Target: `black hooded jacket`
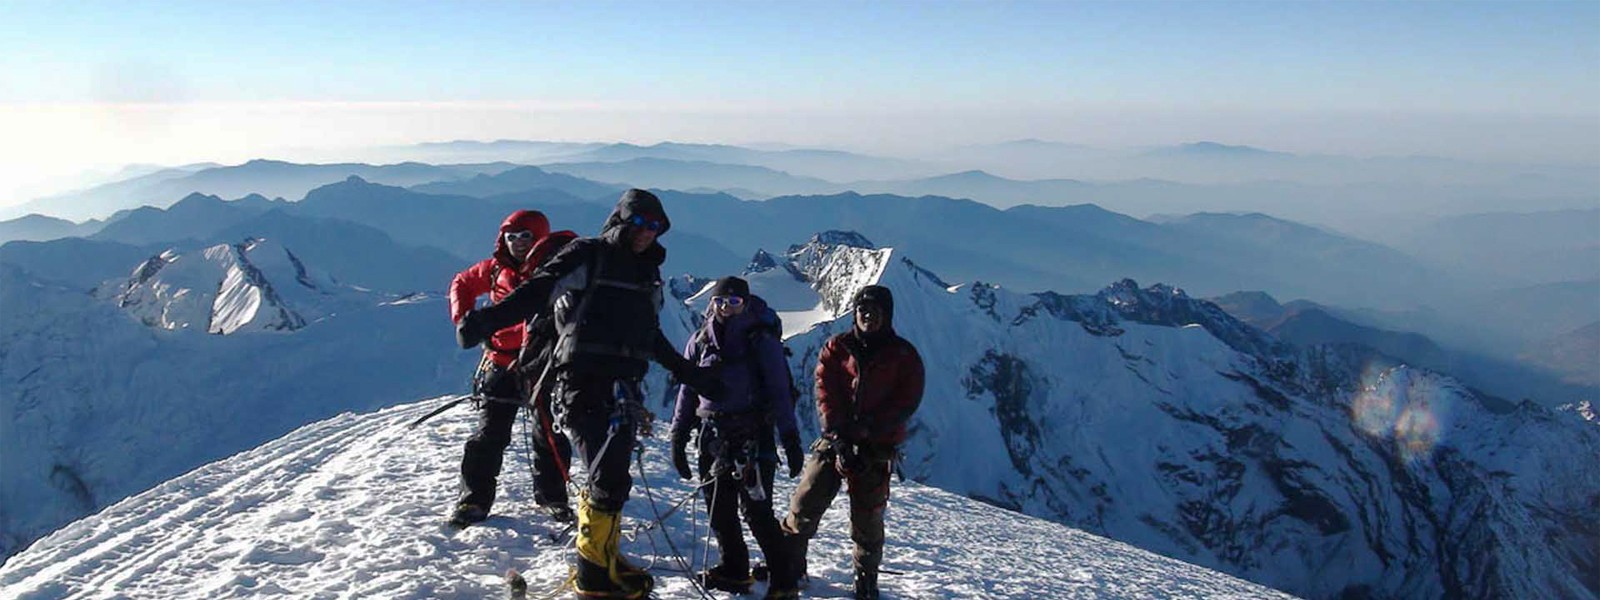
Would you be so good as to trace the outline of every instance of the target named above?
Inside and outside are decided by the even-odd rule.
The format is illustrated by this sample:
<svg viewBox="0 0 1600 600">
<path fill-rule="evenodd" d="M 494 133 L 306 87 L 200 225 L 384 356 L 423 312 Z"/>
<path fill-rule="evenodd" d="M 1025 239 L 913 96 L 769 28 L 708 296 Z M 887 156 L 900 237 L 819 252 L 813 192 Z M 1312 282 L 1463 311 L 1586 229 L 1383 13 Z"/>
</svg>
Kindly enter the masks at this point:
<svg viewBox="0 0 1600 600">
<path fill-rule="evenodd" d="M 639 254 L 631 251 L 631 219 L 638 214 L 663 223 L 659 236 L 671 227 L 659 199 L 647 190 L 631 189 L 623 194 L 598 237 L 577 239 L 564 247 L 511 294 L 473 316 L 480 331 L 491 331 L 553 311 L 559 338 L 554 353 L 556 370 L 611 377 L 634 378 L 644 375 L 652 358 L 676 373 L 687 363 L 661 332 L 658 317 L 663 301 L 660 269 L 667 251 L 657 242 Z"/>
</svg>

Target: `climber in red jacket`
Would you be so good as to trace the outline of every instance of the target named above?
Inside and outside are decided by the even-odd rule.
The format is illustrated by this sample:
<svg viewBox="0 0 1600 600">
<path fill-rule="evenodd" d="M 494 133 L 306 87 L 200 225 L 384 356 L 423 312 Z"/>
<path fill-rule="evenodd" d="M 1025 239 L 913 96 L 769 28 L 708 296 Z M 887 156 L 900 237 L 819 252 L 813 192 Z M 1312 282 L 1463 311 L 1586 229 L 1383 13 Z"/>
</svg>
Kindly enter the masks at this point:
<svg viewBox="0 0 1600 600">
<path fill-rule="evenodd" d="M 497 480 L 518 410 L 533 393 L 549 343 L 553 338 L 553 326 L 535 321 L 530 329 L 523 321 L 495 332 L 485 344 L 484 354 L 472 383 L 481 413 L 478 426 L 466 443 L 461 466 L 461 492 L 450 522 L 459 527 L 486 520 L 495 499 Z M 508 295 L 560 248 L 578 236 L 570 231 L 551 232 L 547 218 L 538 211 L 518 210 L 507 217 L 500 226 L 493 255 L 456 274 L 449 288 L 449 301 L 452 321 L 458 323 L 482 295 L 488 294 L 494 303 Z M 571 521 L 574 517 L 568 501 L 565 479 L 571 456 L 570 442 L 553 423 L 548 403 L 548 390 L 541 390 L 541 397 L 533 399 L 539 430 L 534 442 L 535 502 L 558 521 Z"/>
</svg>

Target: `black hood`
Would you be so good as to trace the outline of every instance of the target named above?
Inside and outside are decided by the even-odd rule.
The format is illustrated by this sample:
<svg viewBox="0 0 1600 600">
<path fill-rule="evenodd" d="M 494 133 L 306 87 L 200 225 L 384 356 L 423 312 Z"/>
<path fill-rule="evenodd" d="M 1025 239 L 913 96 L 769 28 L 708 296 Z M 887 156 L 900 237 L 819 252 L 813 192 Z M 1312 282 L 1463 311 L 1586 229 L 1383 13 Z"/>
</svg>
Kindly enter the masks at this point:
<svg viewBox="0 0 1600 600">
<path fill-rule="evenodd" d="M 634 216 L 641 214 L 660 221 L 663 225 L 657 236 L 664 235 L 670 230 L 671 223 L 659 198 L 649 191 L 638 189 L 630 189 L 624 192 L 603 226 L 601 235 L 609 242 L 615 243 L 622 240 L 629 226 L 627 221 Z"/>
<path fill-rule="evenodd" d="M 628 222 L 634 215 L 643 215 L 661 222 L 663 227 L 657 232 L 658 238 L 670 229 L 671 224 L 658 197 L 648 191 L 640 189 L 630 189 L 624 192 L 603 226 L 600 238 L 606 243 L 616 247 L 627 247 L 628 234 L 631 228 Z M 658 265 L 664 263 L 666 254 L 664 247 L 657 240 L 640 255 L 651 263 Z"/>
</svg>

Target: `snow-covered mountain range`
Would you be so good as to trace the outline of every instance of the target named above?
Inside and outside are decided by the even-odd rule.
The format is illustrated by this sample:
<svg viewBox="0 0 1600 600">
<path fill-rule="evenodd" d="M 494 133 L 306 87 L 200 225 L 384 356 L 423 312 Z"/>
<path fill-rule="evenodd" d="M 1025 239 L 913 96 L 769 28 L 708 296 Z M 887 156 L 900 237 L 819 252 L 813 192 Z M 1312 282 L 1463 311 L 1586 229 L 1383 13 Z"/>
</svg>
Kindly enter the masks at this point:
<svg viewBox="0 0 1600 600">
<path fill-rule="evenodd" d="M 1348 347 L 1291 347 L 1172 287 L 1120 281 L 1093 295 L 1020 294 L 982 283 L 950 285 L 890 248 L 875 248 L 859 236 L 830 232 L 789 250 L 782 259 L 760 254 L 747 272 L 756 294 L 771 295 L 792 332 L 793 370 L 805 382 L 825 338 L 850 327 L 844 300 L 863 284 L 885 284 L 896 292 L 895 328 L 919 347 L 929 372 L 927 399 L 914 419 L 903 470 L 917 481 L 1070 525 L 1307 597 L 1593 597 L 1600 594 L 1600 529 L 1591 518 L 1600 501 L 1600 424 L 1582 407 L 1561 410 L 1496 401 L 1439 374 L 1387 362 L 1375 353 Z"/>
<path fill-rule="evenodd" d="M 1079 529 L 1306 597 L 1595 597 L 1600 531 L 1588 518 L 1600 504 L 1600 428 L 1589 405 L 1560 410 L 1496 402 L 1444 377 L 1347 347 L 1291 347 L 1172 287 L 1121 281 L 1090 295 L 1024 294 L 980 282 L 952 285 L 892 248 L 879 248 L 860 235 L 830 231 L 779 254 L 759 252 L 745 275 L 783 316 L 809 438 L 816 435 L 808 381 L 821 343 L 849 326 L 847 299 L 864 284 L 887 284 L 896 294 L 895 326 L 918 347 L 929 369 L 928 392 L 905 450 L 909 480 Z M 160 257 L 97 298 L 1 267 L 0 396 L 6 476 L 0 483 L 0 537 L 8 554 L 49 530 L 208 461 L 250 448 L 314 419 L 460 390 L 475 356 L 453 349 L 440 299 L 337 292 L 337 310 L 317 301 L 331 285 L 270 240 Z M 14 558 L 7 570 L 89 552 L 96 536 L 251 564 L 346 562 L 349 554 L 319 545 L 218 546 L 134 529 L 114 510 L 38 547 L 46 558 Z M 413 521 L 443 511 L 457 449 L 447 444 L 428 460 L 397 465 L 438 478 L 428 489 L 374 506 Z M 284 450 L 281 460 L 260 454 L 286 488 L 317 496 L 361 484 L 308 466 L 337 459 L 338 452 Z M 241 474 L 242 465 L 210 476 L 197 472 L 122 510 L 208 511 L 218 499 L 200 479 Z M 681 344 L 704 308 L 703 279 L 679 278 L 662 319 L 668 337 Z M 263 331 L 218 299 L 254 294 L 262 307 L 280 307 L 303 316 L 304 328 Z M 287 508 L 286 516 L 256 515 L 239 533 L 262 523 L 304 528 L 316 539 L 355 541 L 350 518 L 328 522 Z M 209 588 L 221 594 L 310 589 L 247 574 Z M 399 571 L 425 563 L 455 542 L 385 540 L 417 552 L 389 565 Z M 111 580 L 162 587 L 181 562 L 118 571 Z M 340 588 L 408 597 L 468 590 L 428 579 L 425 588 Z M 90 557 L 53 576 L 108 573 L 110 559 Z M 479 579 L 506 566 L 507 555 L 493 554 L 471 560 Z M 670 391 L 658 369 L 646 384 L 664 416 Z M 528 537 L 532 527 L 518 522 L 484 538 L 499 542 Z M 150 504 L 161 493 L 192 493 L 183 506 Z M 347 514 L 373 501 L 352 496 L 336 506 Z M 383 448 L 389 438 L 376 434 L 350 448 Z M 973 596 L 1035 597 L 992 587 Z M 222 313 L 234 333 L 207 336 Z M 275 513 L 274 496 L 244 493 Z M 918 529 L 908 511 L 890 528 Z M 404 576 L 378 572 L 377 579 L 403 587 Z M 934 564 L 963 564 L 951 554 L 933 554 Z M 1010 545 L 1002 531 L 973 535 Z M 645 460 L 652 471 L 663 466 L 656 453 Z"/>
<path fill-rule="evenodd" d="M 674 273 L 708 274 L 738 270 L 756 249 L 831 229 L 851 229 L 915 255 L 923 265 L 956 280 L 981 279 L 1017 290 L 1086 293 L 1120 278 L 1181 282 L 1189 292 L 1207 296 L 1262 289 L 1284 298 L 1306 298 L 1352 311 L 1369 311 L 1383 329 L 1424 333 L 1448 348 L 1468 350 L 1506 362 L 1531 362 L 1520 355 L 1596 320 L 1592 256 L 1596 241 L 1582 227 L 1600 217 L 1594 208 L 1521 215 L 1488 215 L 1440 221 L 1419 238 L 1417 220 L 1388 220 L 1383 228 L 1362 227 L 1345 234 L 1282 218 L 1283 199 L 1350 212 L 1344 200 L 1362 192 L 1340 188 L 1324 201 L 1287 187 L 1266 195 L 1265 214 L 1188 213 L 1201 207 L 1217 210 L 1241 194 L 1222 188 L 1207 195 L 1155 181 L 1127 182 L 1166 202 L 1182 199 L 1174 214 L 1138 218 L 1104 209 L 1109 198 L 1093 184 L 1069 197 L 1033 190 L 1017 198 L 1031 203 L 1096 202 L 1070 206 L 1017 206 L 1004 211 L 959 197 L 988 198 L 982 191 L 937 187 L 905 189 L 843 184 L 840 190 L 895 192 L 902 195 L 787 196 L 751 203 L 727 194 L 693 192 L 719 189 L 705 173 L 691 172 L 629 180 L 643 187 L 679 185 L 691 192 L 661 190 L 677 221 L 672 248 Z M 254 194 L 230 201 L 193 192 L 168 208 L 139 207 L 80 225 L 34 217 L 0 222 L 0 239 L 55 239 L 73 234 L 139 246 L 170 244 L 188 240 L 207 245 L 253 236 L 279 239 L 344 281 L 375 289 L 416 291 L 460 260 L 475 260 L 483 251 L 482 235 L 512 210 L 537 207 L 559 226 L 590 234 L 610 209 L 616 186 L 511 163 L 448 166 L 296 165 L 259 161 L 199 178 L 183 177 L 172 181 L 233 183 L 180 189 L 265 189 L 327 180 L 333 174 L 363 172 L 383 181 L 441 178 L 407 189 L 349 177 L 281 201 Z M 370 257 L 400 252 L 388 265 L 418 265 L 410 270 L 374 266 L 320 240 L 344 240 L 371 239 Z M 1580 398 L 1534 380 L 1553 377 L 1499 373 L 1495 378 L 1546 391 L 1528 396 L 1551 407 Z M 1579 286 L 1571 292 L 1540 289 L 1506 293 L 1504 286 L 1536 281 Z M 1200 145 L 1191 149 L 1235 157 L 1262 152 Z M 982 173 L 962 173 L 943 178 L 953 182 L 994 182 Z M 25 252 L 56 252 L 50 241 Z M 1578 381 L 1592 379 L 1589 367 L 1571 375 Z M 0 251 L 0 260 L 13 260 L 22 250 Z M 754 169 L 737 163 L 712 167 Z M 1358 238 L 1388 240 L 1387 246 Z M 601 161 L 608 169 L 627 165 Z"/>
<path fill-rule="evenodd" d="M 273 240 L 243 240 L 196 251 L 163 253 L 129 266 L 130 275 L 104 283 L 93 292 L 51 281 L 8 264 L 0 264 L 0 458 L 5 459 L 0 485 L 0 554 L 10 555 L 41 535 L 199 465 L 266 442 L 308 422 L 349 410 L 369 410 L 407 398 L 457 391 L 469 375 L 477 357 L 453 347 L 445 300 L 439 296 L 368 293 L 338 284 Z"/>
</svg>

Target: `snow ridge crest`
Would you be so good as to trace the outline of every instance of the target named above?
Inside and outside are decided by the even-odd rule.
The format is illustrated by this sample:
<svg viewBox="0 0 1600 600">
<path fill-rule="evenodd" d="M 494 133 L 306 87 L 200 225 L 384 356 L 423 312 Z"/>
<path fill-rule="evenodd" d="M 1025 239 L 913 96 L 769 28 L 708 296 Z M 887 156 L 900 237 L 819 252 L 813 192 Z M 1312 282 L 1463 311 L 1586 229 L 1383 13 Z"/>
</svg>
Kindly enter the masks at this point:
<svg viewBox="0 0 1600 600">
<path fill-rule="evenodd" d="M 794 270 L 820 294 L 823 307 L 835 315 L 847 312 L 850 300 L 861 287 L 877 283 L 890 263 L 893 249 L 876 247 L 860 233 L 845 231 L 826 231 L 814 235 L 807 243 L 791 247 L 785 255 Z"/>
<path fill-rule="evenodd" d="M 193 253 L 170 249 L 148 259 L 135 268 L 127 280 L 113 286 L 102 286 L 101 297 L 105 297 L 147 326 L 170 330 L 203 330 L 211 334 L 227 335 L 242 331 L 293 331 L 306 327 L 307 319 L 283 297 L 273 280 L 278 278 L 318 296 L 330 293 L 296 256 L 280 244 L 262 239 L 250 238 L 235 244 L 218 244 Z"/>
</svg>

